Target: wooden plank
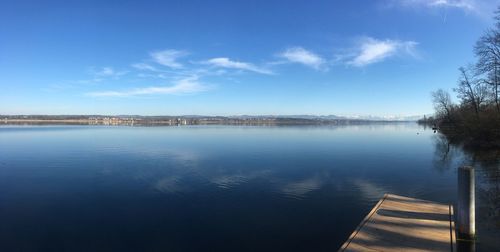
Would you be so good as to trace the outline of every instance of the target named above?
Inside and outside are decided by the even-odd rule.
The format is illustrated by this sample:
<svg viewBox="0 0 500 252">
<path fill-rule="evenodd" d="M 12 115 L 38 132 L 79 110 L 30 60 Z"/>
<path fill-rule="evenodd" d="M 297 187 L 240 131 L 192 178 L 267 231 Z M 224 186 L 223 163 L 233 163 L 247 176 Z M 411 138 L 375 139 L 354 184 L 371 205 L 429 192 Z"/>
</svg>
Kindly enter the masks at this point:
<svg viewBox="0 0 500 252">
<path fill-rule="evenodd" d="M 376 205 L 358 226 L 338 251 L 455 251 L 455 234 L 453 218 L 453 207 L 449 205 L 423 200 L 394 195 L 390 194 L 386 194 Z"/>
<path fill-rule="evenodd" d="M 451 244 L 451 251 L 457 251 L 456 246 L 456 236 L 454 218 L 454 212 L 453 205 L 450 205 L 450 226 Z"/>
<path fill-rule="evenodd" d="M 364 225 L 370 218 L 378 209 L 380 205 L 381 205 L 388 195 L 389 194 L 385 194 L 383 198 L 382 198 L 368 214 L 363 220 L 357 227 L 353 233 L 352 233 L 348 239 L 342 246 L 339 251 L 344 251 L 347 247 Z"/>
</svg>

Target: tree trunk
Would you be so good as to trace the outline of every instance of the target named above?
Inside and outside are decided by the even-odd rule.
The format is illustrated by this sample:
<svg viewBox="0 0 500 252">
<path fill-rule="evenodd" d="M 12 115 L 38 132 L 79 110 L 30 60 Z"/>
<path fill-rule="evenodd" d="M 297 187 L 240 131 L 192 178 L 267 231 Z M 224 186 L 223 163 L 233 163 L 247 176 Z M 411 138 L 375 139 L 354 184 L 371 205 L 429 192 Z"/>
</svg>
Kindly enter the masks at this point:
<svg viewBox="0 0 500 252">
<path fill-rule="evenodd" d="M 495 84 L 495 101 L 498 114 L 499 112 L 500 114 L 500 106 L 498 98 L 498 88 L 499 84 Z"/>
<path fill-rule="evenodd" d="M 497 68 L 497 62 L 495 59 L 494 74 L 494 84 L 495 96 L 495 100 L 497 111 L 499 114 L 500 112 L 500 106 L 498 98 L 498 87 L 500 84 L 499 82 L 498 84 L 498 78 L 497 73 L 498 75 Z"/>
</svg>

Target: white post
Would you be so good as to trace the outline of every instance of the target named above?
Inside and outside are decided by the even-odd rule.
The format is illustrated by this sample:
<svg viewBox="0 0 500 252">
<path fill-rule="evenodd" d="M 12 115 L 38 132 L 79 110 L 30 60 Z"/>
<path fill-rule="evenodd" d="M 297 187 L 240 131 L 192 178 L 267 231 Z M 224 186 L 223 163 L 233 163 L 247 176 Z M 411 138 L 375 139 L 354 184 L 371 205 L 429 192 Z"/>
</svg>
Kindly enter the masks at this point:
<svg viewBox="0 0 500 252">
<path fill-rule="evenodd" d="M 475 183 L 474 168 L 470 166 L 463 166 L 458 169 L 458 213 L 457 217 L 458 227 L 458 232 L 459 238 L 473 240 L 475 237 Z"/>
</svg>

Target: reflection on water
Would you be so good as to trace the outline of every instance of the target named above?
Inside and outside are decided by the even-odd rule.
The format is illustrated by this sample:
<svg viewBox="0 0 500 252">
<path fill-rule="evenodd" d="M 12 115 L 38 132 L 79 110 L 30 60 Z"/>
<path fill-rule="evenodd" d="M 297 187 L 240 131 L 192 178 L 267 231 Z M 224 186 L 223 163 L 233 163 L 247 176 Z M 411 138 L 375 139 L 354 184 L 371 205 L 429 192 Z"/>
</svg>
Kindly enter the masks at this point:
<svg viewBox="0 0 500 252">
<path fill-rule="evenodd" d="M 456 144 L 453 148 L 460 149 L 464 157 L 460 159 L 461 165 L 470 165 L 476 167 L 476 221 L 478 236 L 478 242 L 477 247 L 484 251 L 494 251 L 499 249 L 500 245 L 498 238 L 500 235 L 500 150 L 470 149 Z"/>
<path fill-rule="evenodd" d="M 441 136 L 412 123 L 344 126 L 268 127 L 233 126 L 136 127 L 74 126 L 0 126 L 0 245 L 0 251 L 24 250 L 69 251 L 204 251 L 208 250 L 223 251 L 329 251 L 337 249 L 385 192 L 443 202 L 456 202 L 456 167 L 466 163 L 478 167 L 478 231 L 481 243 L 477 248 L 485 250 L 497 247 L 499 204 L 498 153 L 474 153 L 450 144 Z"/>
<path fill-rule="evenodd" d="M 441 170 L 447 170 L 452 168 L 453 166 L 453 161 L 455 160 L 454 156 L 455 152 L 455 148 L 450 144 L 445 136 L 441 134 L 437 134 L 433 136 L 435 143 L 435 158 L 434 160 L 436 169 Z"/>
<path fill-rule="evenodd" d="M 381 185 L 377 185 L 365 179 L 354 179 L 352 182 L 353 186 L 358 189 L 361 194 L 360 196 L 361 196 L 367 201 L 377 201 L 381 199 L 386 193 L 391 191 L 391 190 Z"/>
<path fill-rule="evenodd" d="M 483 149 L 474 149 L 466 148 L 458 143 L 452 143 L 443 135 L 437 133 L 434 137 L 435 149 L 435 160 L 434 165 L 437 170 L 442 171 L 458 167 L 464 165 L 469 165 L 476 168 L 476 221 L 478 237 L 477 250 L 490 251 L 498 250 L 500 243 L 497 238 L 500 237 L 500 150 L 492 149 L 487 150 Z"/>
</svg>

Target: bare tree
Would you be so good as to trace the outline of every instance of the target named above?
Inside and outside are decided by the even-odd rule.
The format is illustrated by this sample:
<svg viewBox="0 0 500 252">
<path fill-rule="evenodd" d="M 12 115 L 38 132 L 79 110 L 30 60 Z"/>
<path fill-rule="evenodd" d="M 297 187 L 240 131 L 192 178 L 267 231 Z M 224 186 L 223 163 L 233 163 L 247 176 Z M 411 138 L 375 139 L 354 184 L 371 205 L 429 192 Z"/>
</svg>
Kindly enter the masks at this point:
<svg viewBox="0 0 500 252">
<path fill-rule="evenodd" d="M 478 59 L 478 61 L 475 68 L 478 74 L 483 75 L 482 82 L 488 85 L 492 91 L 492 96 L 496 106 L 497 112 L 500 112 L 500 102 L 499 91 L 500 85 L 500 12 L 497 11 L 496 14 L 497 26 L 497 30 L 490 30 L 485 33 L 477 42 L 475 46 L 474 51 Z"/>
<path fill-rule="evenodd" d="M 443 113 L 448 120 L 449 120 L 451 115 L 451 108 L 452 104 L 450 96 L 450 94 L 446 91 L 442 89 L 439 89 L 431 93 L 432 99 L 434 106 L 435 109 L 437 113 L 443 115 Z"/>
<path fill-rule="evenodd" d="M 479 116 L 479 112 L 482 104 L 486 101 L 487 95 L 487 90 L 477 78 L 473 71 L 472 65 L 467 67 L 468 68 L 462 67 L 459 68 L 460 73 L 460 77 L 458 83 L 458 87 L 453 90 L 457 92 L 458 96 L 462 101 L 463 104 L 469 104 L 473 108 L 475 113 L 478 118 Z"/>
</svg>

